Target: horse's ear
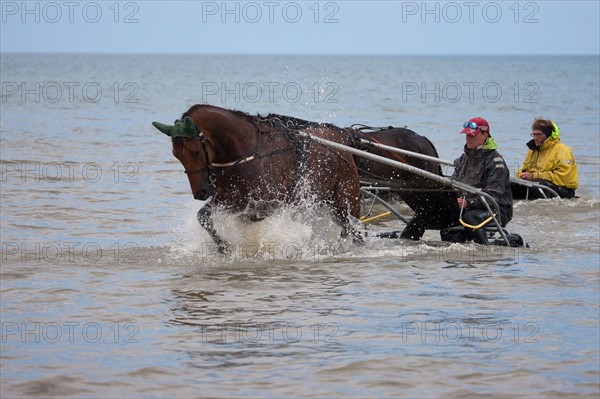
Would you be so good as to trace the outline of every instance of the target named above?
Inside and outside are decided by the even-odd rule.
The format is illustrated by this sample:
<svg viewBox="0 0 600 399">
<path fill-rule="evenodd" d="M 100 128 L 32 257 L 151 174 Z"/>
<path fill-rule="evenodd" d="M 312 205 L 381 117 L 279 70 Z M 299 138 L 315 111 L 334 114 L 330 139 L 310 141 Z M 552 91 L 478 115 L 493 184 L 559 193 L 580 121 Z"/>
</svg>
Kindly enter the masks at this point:
<svg viewBox="0 0 600 399">
<path fill-rule="evenodd" d="M 152 122 L 152 125 L 160 131 L 168 136 L 170 136 L 171 137 L 174 126 L 171 126 L 167 125 L 157 122 Z"/>
<path fill-rule="evenodd" d="M 193 120 L 188 116 L 186 116 L 183 121 L 185 130 L 189 131 L 193 131 L 195 132 Z"/>
<path fill-rule="evenodd" d="M 183 121 L 178 121 L 173 125 L 167 125 L 157 122 L 152 122 L 153 126 L 168 136 L 173 138 L 178 137 L 184 137 L 194 139 L 199 138 L 199 134 L 192 119 L 186 116 Z"/>
<path fill-rule="evenodd" d="M 182 123 L 181 121 L 176 123 L 172 132 L 172 137 L 185 137 L 193 139 L 199 138 L 199 132 L 193 120 L 189 116 L 185 116 Z"/>
</svg>

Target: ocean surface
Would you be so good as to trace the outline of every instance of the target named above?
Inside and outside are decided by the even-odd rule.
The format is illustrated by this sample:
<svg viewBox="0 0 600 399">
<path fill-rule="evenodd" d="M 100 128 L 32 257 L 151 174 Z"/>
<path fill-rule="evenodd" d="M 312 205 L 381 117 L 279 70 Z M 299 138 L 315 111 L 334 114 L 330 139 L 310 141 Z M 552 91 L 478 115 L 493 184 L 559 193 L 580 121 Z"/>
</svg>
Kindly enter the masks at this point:
<svg viewBox="0 0 600 399">
<path fill-rule="evenodd" d="M 598 57 L 576 56 L 244 56 L 1 54 L 0 63 L 2 88 L 0 137 L 1 197 L 1 343 L 1 397 L 568 397 L 597 398 L 600 394 L 600 63 Z M 523 160 L 533 118 L 549 117 L 561 127 L 563 142 L 572 147 L 579 167 L 578 199 L 517 202 L 509 229 L 522 235 L 531 248 L 505 248 L 440 242 L 438 231 L 428 231 L 421 242 L 378 239 L 375 232 L 403 229 L 402 222 L 388 218 L 364 228 L 366 243 L 361 246 L 339 240 L 339 229 L 321 208 L 308 203 L 296 208 L 285 207 L 263 222 L 246 225 L 235 215 L 217 214 L 217 228 L 234 244 L 230 256 L 221 256 L 195 219 L 202 202 L 194 200 L 181 164 L 172 156 L 170 140 L 151 126 L 152 121 L 171 123 L 196 102 L 261 114 L 278 113 L 336 125 L 406 126 L 431 139 L 443 159 L 453 160 L 461 154 L 465 136 L 459 135 L 463 122 L 478 115 L 487 119 L 502 155 L 514 172 Z M 397 204 L 403 213 L 411 215 L 406 205 Z"/>
</svg>

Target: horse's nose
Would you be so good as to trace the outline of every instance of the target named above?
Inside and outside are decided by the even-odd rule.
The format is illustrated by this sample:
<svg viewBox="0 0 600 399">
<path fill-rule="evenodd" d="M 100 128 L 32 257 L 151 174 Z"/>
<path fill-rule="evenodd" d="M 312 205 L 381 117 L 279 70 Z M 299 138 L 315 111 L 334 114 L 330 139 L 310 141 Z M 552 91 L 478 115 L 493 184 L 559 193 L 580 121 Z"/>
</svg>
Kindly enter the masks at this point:
<svg viewBox="0 0 600 399">
<path fill-rule="evenodd" d="M 205 189 L 201 189 L 200 191 L 194 194 L 194 198 L 197 200 L 201 200 L 203 201 L 207 199 L 211 194 L 209 190 Z"/>
<path fill-rule="evenodd" d="M 205 200 L 206 198 L 206 190 L 202 190 L 198 193 L 194 194 L 194 199 L 199 200 Z"/>
</svg>

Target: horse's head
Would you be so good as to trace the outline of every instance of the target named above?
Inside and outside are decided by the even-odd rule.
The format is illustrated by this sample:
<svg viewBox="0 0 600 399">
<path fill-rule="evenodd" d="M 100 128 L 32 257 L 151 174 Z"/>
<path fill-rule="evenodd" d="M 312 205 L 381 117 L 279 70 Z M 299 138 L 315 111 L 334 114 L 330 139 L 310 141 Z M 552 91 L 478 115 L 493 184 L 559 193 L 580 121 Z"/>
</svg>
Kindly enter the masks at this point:
<svg viewBox="0 0 600 399">
<path fill-rule="evenodd" d="M 156 122 L 152 123 L 158 130 L 172 138 L 173 149 L 172 150 L 173 154 L 182 164 L 189 180 L 194 198 L 200 200 L 205 200 L 213 194 L 214 190 L 214 183 L 211 166 L 215 153 L 213 146 L 207 138 L 195 124 L 190 117 L 185 117 L 183 121 L 179 120 L 173 125 L 167 125 Z"/>
</svg>

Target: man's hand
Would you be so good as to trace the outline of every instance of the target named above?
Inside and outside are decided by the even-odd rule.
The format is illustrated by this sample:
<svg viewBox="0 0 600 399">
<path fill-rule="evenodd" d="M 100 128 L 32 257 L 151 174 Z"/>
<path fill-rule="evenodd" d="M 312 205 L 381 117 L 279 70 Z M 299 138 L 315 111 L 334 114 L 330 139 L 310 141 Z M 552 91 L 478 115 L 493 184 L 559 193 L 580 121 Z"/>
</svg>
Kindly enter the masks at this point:
<svg viewBox="0 0 600 399">
<path fill-rule="evenodd" d="M 533 172 L 529 172 L 525 171 L 520 173 L 519 178 L 527 180 L 533 180 Z"/>
</svg>

